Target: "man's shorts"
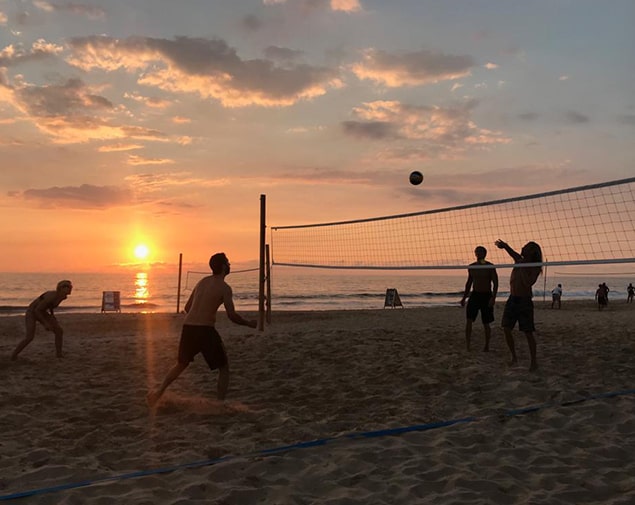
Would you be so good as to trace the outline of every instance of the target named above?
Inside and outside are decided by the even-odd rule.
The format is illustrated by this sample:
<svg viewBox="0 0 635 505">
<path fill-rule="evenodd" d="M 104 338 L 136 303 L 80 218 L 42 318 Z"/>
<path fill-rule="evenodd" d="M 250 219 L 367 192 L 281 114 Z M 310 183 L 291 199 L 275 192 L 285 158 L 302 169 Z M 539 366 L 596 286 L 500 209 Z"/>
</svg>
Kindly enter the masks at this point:
<svg viewBox="0 0 635 505">
<path fill-rule="evenodd" d="M 489 305 L 492 295 L 491 293 L 472 292 L 469 297 L 466 309 L 466 317 L 472 321 L 476 320 L 479 310 L 481 313 L 481 319 L 483 324 L 488 324 L 494 321 L 494 311 L 493 307 Z"/>
<path fill-rule="evenodd" d="M 178 362 L 185 365 L 189 364 L 199 352 L 202 354 L 210 369 L 213 370 L 227 365 L 227 357 L 222 340 L 216 329 L 210 326 L 183 325 L 179 346 L 178 357 Z"/>
<path fill-rule="evenodd" d="M 534 320 L 534 309 L 532 299 L 532 297 L 510 296 L 505 305 L 501 323 L 502 327 L 513 329 L 517 321 L 518 322 L 520 331 L 527 332 L 531 332 L 535 331 Z"/>
</svg>

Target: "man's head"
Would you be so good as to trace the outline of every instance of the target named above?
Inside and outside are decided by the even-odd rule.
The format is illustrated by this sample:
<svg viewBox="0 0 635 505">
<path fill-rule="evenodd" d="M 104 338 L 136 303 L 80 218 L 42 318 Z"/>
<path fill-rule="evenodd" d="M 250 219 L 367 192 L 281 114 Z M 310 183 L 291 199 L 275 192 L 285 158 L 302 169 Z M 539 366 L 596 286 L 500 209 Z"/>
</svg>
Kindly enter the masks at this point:
<svg viewBox="0 0 635 505">
<path fill-rule="evenodd" d="M 487 251 L 485 247 L 481 246 L 477 246 L 474 251 L 476 258 L 480 261 L 484 260 L 487 254 Z"/>
<path fill-rule="evenodd" d="M 212 255 L 209 261 L 209 265 L 211 269 L 214 274 L 223 274 L 228 275 L 230 272 L 230 264 L 228 259 L 223 252 Z"/>
<path fill-rule="evenodd" d="M 531 241 L 526 244 L 523 247 L 521 251 L 521 256 L 528 262 L 542 262 L 542 251 L 540 246 L 535 242 Z"/>
<path fill-rule="evenodd" d="M 59 281 L 56 288 L 58 292 L 65 290 L 69 293 L 71 292 L 73 287 L 71 281 L 69 280 L 63 280 Z"/>
</svg>

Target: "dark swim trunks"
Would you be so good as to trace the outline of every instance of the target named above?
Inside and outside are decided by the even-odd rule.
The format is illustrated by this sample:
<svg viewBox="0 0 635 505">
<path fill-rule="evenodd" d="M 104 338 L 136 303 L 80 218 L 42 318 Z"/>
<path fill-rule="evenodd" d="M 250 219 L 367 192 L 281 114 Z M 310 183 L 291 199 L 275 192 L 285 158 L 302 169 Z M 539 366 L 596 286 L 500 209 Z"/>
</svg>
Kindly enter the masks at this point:
<svg viewBox="0 0 635 505">
<path fill-rule="evenodd" d="M 510 296 L 505 305 L 501 323 L 501 327 L 513 329 L 517 321 L 518 322 L 520 331 L 527 332 L 531 332 L 535 331 L 534 322 L 534 310 L 532 297 Z"/>
<path fill-rule="evenodd" d="M 480 309 L 481 315 L 482 324 L 488 324 L 494 321 L 494 311 L 493 307 L 489 305 L 492 295 L 491 293 L 472 292 L 468 300 L 466 311 L 466 317 L 472 321 L 475 321 Z"/>
<path fill-rule="evenodd" d="M 178 362 L 182 364 L 189 364 L 199 352 L 202 354 L 210 369 L 214 370 L 227 365 L 227 357 L 222 340 L 216 329 L 210 326 L 183 325 L 178 354 Z"/>
</svg>

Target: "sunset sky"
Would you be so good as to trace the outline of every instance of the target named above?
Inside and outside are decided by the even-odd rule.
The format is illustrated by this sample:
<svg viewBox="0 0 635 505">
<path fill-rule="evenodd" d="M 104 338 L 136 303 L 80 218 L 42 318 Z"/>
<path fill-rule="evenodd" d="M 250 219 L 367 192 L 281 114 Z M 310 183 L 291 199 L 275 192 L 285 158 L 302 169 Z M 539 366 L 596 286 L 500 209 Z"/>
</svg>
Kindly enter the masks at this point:
<svg viewBox="0 0 635 505">
<path fill-rule="evenodd" d="M 139 262 L 174 265 L 182 252 L 186 263 L 205 263 L 211 252 L 225 251 L 234 264 L 257 259 L 260 194 L 266 194 L 269 227 L 399 214 L 540 192 L 628 177 L 635 173 L 635 2 L 631 0 L 389 0 L 110 0 L 92 1 L 0 0 L 0 216 L 3 232 L 0 270 L 18 272 L 101 271 Z M 422 186 L 410 186 L 407 175 L 414 169 L 426 174 Z M 147 246 L 147 256 L 139 255 L 139 245 Z"/>
</svg>

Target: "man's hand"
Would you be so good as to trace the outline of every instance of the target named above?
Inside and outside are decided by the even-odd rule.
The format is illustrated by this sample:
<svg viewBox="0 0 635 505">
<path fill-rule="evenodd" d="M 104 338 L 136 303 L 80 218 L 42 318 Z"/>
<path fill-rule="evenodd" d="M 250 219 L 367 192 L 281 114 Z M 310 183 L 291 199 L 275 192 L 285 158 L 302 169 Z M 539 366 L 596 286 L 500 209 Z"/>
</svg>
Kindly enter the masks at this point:
<svg viewBox="0 0 635 505">
<path fill-rule="evenodd" d="M 495 241 L 495 244 L 498 248 L 503 249 L 508 245 L 503 241 L 500 239 L 499 239 Z"/>
</svg>

